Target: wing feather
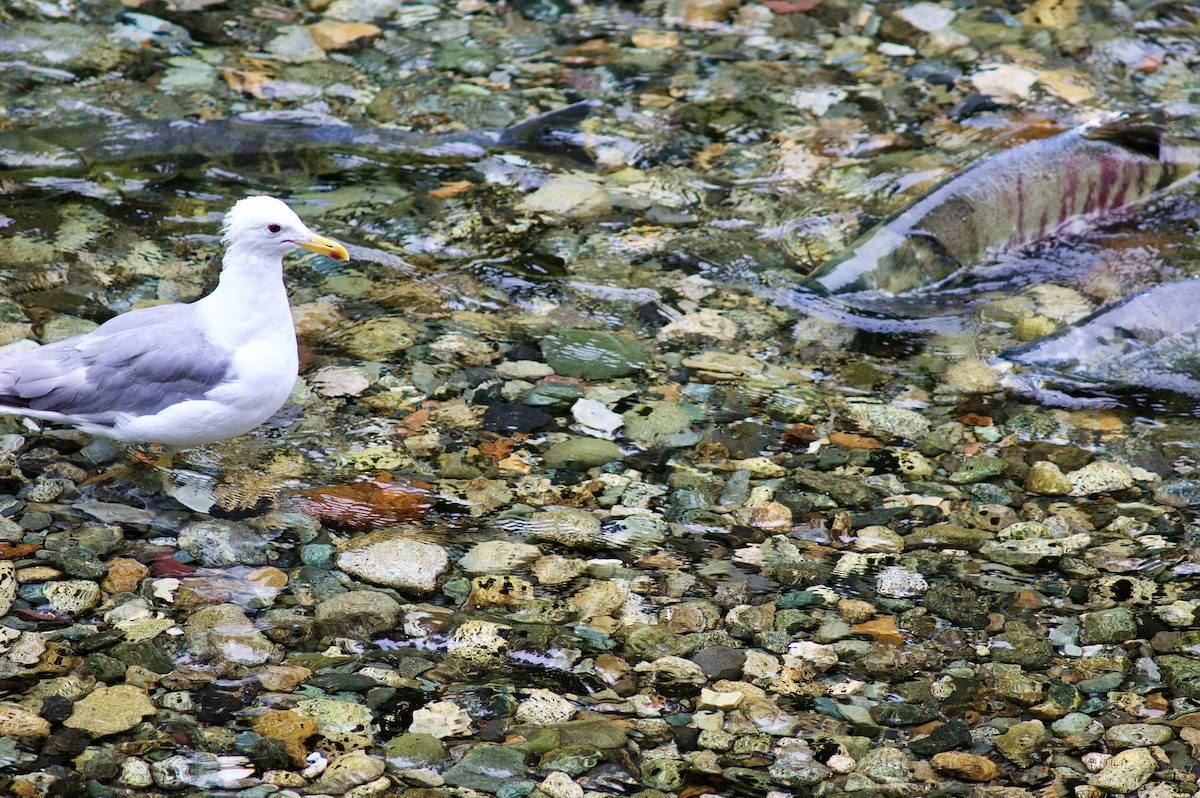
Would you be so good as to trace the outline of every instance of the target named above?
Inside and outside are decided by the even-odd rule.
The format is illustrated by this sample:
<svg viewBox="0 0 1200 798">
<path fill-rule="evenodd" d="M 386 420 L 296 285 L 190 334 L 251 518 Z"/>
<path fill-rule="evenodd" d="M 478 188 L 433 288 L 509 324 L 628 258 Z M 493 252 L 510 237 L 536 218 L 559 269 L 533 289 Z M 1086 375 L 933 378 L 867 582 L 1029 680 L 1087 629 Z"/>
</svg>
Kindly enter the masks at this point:
<svg viewBox="0 0 1200 798">
<path fill-rule="evenodd" d="M 181 401 L 201 398 L 228 378 L 233 353 L 208 341 L 190 305 L 175 304 L 143 309 L 118 316 L 89 333 L 0 359 L 0 405 L 59 414 L 77 421 L 109 425 L 122 415 L 150 415 Z"/>
</svg>

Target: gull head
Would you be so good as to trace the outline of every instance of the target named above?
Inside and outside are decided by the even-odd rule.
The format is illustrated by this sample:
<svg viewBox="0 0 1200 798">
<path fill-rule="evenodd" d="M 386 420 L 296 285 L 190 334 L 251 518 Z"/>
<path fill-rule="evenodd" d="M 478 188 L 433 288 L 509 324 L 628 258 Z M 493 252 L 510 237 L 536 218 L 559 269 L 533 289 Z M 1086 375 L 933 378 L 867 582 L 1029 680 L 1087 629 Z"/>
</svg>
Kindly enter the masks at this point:
<svg viewBox="0 0 1200 798">
<path fill-rule="evenodd" d="M 269 196 L 254 196 L 239 200 L 225 216 L 223 228 L 223 241 L 229 248 L 265 257 L 280 257 L 289 250 L 302 248 L 341 260 L 347 260 L 349 255 L 341 244 L 312 232 L 289 206 L 280 200 Z"/>
</svg>

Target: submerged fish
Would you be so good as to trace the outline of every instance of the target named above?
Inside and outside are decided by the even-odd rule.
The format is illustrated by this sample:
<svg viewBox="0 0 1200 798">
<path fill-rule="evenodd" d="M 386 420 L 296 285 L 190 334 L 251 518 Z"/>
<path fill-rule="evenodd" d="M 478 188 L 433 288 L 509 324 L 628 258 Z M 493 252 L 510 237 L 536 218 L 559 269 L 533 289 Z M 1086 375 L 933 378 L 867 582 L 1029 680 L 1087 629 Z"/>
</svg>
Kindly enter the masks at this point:
<svg viewBox="0 0 1200 798">
<path fill-rule="evenodd" d="M 916 203 L 862 236 L 846 253 L 811 273 L 803 285 L 819 295 L 842 295 L 869 290 L 894 295 L 930 287 L 965 268 L 982 262 L 992 250 L 1018 248 L 1057 234 L 1074 231 L 1127 208 L 1194 176 L 1200 168 L 1200 142 L 1169 137 L 1158 125 L 1122 118 L 1109 118 L 1044 139 L 1020 145 L 985 159 L 951 178 Z"/>
<path fill-rule="evenodd" d="M 596 103 L 585 101 L 556 109 L 500 130 L 485 130 L 446 134 L 425 134 L 388 128 L 347 125 L 331 117 L 298 116 L 287 113 L 257 113 L 226 119 L 204 120 L 119 120 L 108 125 L 0 131 L 0 171 L 35 169 L 40 173 L 81 171 L 99 164 L 123 164 L 156 163 L 177 158 L 194 158 L 217 161 L 313 151 L 358 152 L 368 156 L 399 155 L 422 160 L 475 160 L 496 149 L 507 147 L 537 149 L 543 146 L 577 158 L 564 139 L 549 139 L 556 128 L 573 126 L 591 112 Z"/>
<path fill-rule="evenodd" d="M 1170 410 L 1178 397 L 1200 398 L 1200 277 L 1163 283 L 1102 309 L 1080 321 L 1035 342 L 1000 353 L 992 362 L 1007 372 L 1002 380 L 1011 393 L 1043 403 L 1068 407 L 1103 406 L 1130 402 Z M 1195 401 L 1185 401 L 1186 408 L 1194 409 Z"/>
</svg>

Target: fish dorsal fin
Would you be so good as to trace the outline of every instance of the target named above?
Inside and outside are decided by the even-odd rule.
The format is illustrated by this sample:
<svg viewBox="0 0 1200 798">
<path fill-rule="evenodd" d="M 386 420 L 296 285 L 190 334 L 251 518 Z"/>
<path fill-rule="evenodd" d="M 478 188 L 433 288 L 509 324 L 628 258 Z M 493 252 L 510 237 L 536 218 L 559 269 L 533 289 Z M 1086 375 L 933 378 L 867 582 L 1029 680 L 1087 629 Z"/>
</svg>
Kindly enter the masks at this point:
<svg viewBox="0 0 1200 798">
<path fill-rule="evenodd" d="M 1087 138 L 1111 143 L 1137 153 L 1156 159 L 1160 157 L 1163 138 L 1165 134 L 1162 126 L 1144 117 L 1127 117 L 1123 116 L 1088 126 L 1083 130 L 1083 135 Z"/>
</svg>

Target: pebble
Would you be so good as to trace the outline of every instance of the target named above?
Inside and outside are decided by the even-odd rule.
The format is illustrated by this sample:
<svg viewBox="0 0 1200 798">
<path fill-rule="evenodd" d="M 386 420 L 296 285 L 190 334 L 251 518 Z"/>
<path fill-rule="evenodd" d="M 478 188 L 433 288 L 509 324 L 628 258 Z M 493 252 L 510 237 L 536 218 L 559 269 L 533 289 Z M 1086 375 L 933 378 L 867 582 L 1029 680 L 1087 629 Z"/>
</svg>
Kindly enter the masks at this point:
<svg viewBox="0 0 1200 798">
<path fill-rule="evenodd" d="M 7 737 L 29 743 L 49 736 L 51 729 L 50 722 L 21 705 L 10 701 L 2 701 L 0 705 L 0 736 Z"/>
<path fill-rule="evenodd" d="M 514 206 L 515 212 L 529 214 L 540 214 L 567 219 L 577 219 L 609 213 L 612 209 L 612 201 L 605 190 L 588 179 L 566 175 L 560 175 L 552 178 L 535 191 L 524 198 Z"/>
<path fill-rule="evenodd" d="M 330 633 L 346 636 L 366 638 L 383 631 L 395 628 L 401 613 L 401 606 L 392 596 L 378 591 L 368 590 L 354 590 L 332 596 L 316 606 L 314 615 L 319 626 Z"/>
<path fill-rule="evenodd" d="M 188 618 L 184 626 L 184 636 L 193 655 L 202 658 L 216 658 L 227 662 L 250 666 L 264 664 L 275 652 L 275 648 L 255 626 L 241 607 L 230 603 L 197 609 Z"/>
<path fill-rule="evenodd" d="M 471 717 L 464 709 L 449 701 L 435 701 L 414 711 L 408 731 L 411 734 L 425 734 L 439 739 L 465 736 L 471 733 Z"/>
<path fill-rule="evenodd" d="M 985 782 L 994 780 L 1001 775 L 1001 770 L 992 760 L 985 756 L 955 751 L 948 751 L 936 754 L 931 758 L 930 763 L 934 770 L 958 778 L 973 782 Z"/>
<path fill-rule="evenodd" d="M 309 384 L 314 392 L 321 396 L 332 398 L 361 396 L 371 386 L 371 379 L 363 369 L 349 366 L 328 366 L 321 369 L 307 378 Z"/>
<path fill-rule="evenodd" d="M 436 588 L 438 578 L 445 572 L 449 564 L 449 556 L 444 548 L 434 543 L 413 538 L 400 531 L 382 530 L 351 539 L 341 547 L 336 559 L 337 567 L 356 579 L 376 584 L 419 593 L 428 593 Z"/>
<path fill-rule="evenodd" d="M 382 31 L 378 26 L 368 23 L 341 22 L 333 20 L 324 20 L 306 27 L 316 45 L 326 51 L 336 51 L 349 49 L 362 44 L 367 40 L 379 35 Z"/>
<path fill-rule="evenodd" d="M 1066 475 L 1073 485 L 1072 495 L 1089 496 L 1123 490 L 1134 486 L 1133 474 L 1128 467 L 1116 462 L 1096 461 Z"/>
<path fill-rule="evenodd" d="M 515 718 L 518 722 L 542 725 L 567 721 L 576 713 L 576 707 L 567 699 L 550 690 L 542 689 L 530 689 L 526 698 L 519 703 L 516 710 Z"/>
<path fill-rule="evenodd" d="M 504 540 L 491 540 L 477 543 L 456 562 L 458 567 L 470 573 L 487 574 L 503 574 L 529 566 L 541 556 L 540 549 L 536 545 Z"/>
<path fill-rule="evenodd" d="M 901 566 L 889 566 L 882 569 L 876 577 L 876 591 L 878 595 L 890 598 L 908 598 L 919 597 L 929 590 L 929 585 L 925 578 L 916 572 Z"/>
<path fill-rule="evenodd" d="M 1121 751 L 1110 758 L 1100 771 L 1094 774 L 1090 780 L 1090 786 L 1104 792 L 1122 794 L 1132 793 L 1147 783 L 1159 767 L 1158 762 L 1148 748 L 1132 748 Z"/>
<path fill-rule="evenodd" d="M 43 595 L 55 612 L 73 616 L 78 615 L 94 608 L 99 604 L 102 597 L 100 586 L 94 582 L 86 580 L 64 580 L 45 584 L 42 589 Z"/>
<path fill-rule="evenodd" d="M 308 29 L 297 25 L 281 27 L 278 35 L 266 44 L 266 51 L 279 60 L 295 64 L 322 61 L 326 58 L 324 50 L 319 46 Z"/>
<path fill-rule="evenodd" d="M 127 731 L 135 726 L 145 717 L 155 714 L 156 708 L 144 691 L 131 685 L 118 685 L 109 687 L 99 687 L 75 703 L 70 716 L 63 723 L 69 728 L 82 730 L 95 738 Z"/>
</svg>

